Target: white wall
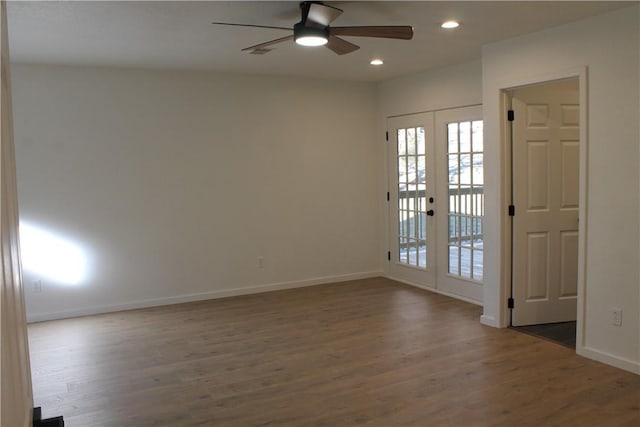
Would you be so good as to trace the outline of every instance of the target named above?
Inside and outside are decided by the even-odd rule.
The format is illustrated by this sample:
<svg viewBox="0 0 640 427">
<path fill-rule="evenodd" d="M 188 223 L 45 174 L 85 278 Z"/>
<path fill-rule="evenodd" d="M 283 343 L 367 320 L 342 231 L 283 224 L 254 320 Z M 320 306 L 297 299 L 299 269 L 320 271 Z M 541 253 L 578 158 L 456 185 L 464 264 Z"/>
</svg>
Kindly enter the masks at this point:
<svg viewBox="0 0 640 427">
<path fill-rule="evenodd" d="M 386 117 L 452 108 L 478 104 L 482 103 L 482 65 L 479 60 L 466 63 L 432 70 L 379 83 L 377 89 L 378 117 L 384 120 Z"/>
<path fill-rule="evenodd" d="M 587 206 L 584 320 L 584 343 L 578 342 L 579 353 L 640 373 L 640 338 L 639 203 L 639 157 L 640 134 L 638 122 L 639 106 L 639 58 L 640 54 L 638 9 L 637 5 L 607 14 L 533 34 L 488 45 L 483 48 L 483 95 L 485 120 L 487 205 L 485 228 L 487 232 L 486 250 L 485 322 L 504 326 L 506 322 L 504 303 L 507 280 L 501 277 L 499 258 L 503 248 L 500 231 L 505 219 L 506 201 L 500 197 L 504 182 L 501 175 L 500 116 L 500 90 L 522 82 L 539 80 L 576 67 L 587 67 L 588 120 Z M 610 321 L 610 310 L 614 307 L 623 308 L 623 326 L 614 328 Z"/>
<path fill-rule="evenodd" d="M 13 69 L 15 124 L 21 218 L 81 244 L 89 256 L 91 273 L 76 286 L 66 286 L 26 270 L 28 318 L 34 320 L 341 280 L 379 274 L 380 217 L 377 208 L 377 167 L 374 90 L 372 85 L 317 80 L 182 72 L 17 65 Z M 43 280 L 43 291 L 35 294 L 31 289 L 35 280 Z M 256 268 L 258 256 L 264 256 L 264 268 Z"/>
</svg>

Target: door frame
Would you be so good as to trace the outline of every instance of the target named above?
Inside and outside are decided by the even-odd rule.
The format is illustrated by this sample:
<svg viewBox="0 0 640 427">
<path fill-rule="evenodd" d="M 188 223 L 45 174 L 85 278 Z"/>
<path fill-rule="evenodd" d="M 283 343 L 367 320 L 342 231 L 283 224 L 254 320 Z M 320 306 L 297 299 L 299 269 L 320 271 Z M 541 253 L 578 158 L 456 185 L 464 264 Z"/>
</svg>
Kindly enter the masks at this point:
<svg viewBox="0 0 640 427">
<path fill-rule="evenodd" d="M 548 302 L 528 300 L 526 291 L 527 285 L 523 276 L 532 262 L 528 255 L 523 254 L 526 237 L 532 229 L 528 222 L 528 216 L 539 219 L 548 219 L 547 214 L 535 210 L 529 213 L 523 199 L 525 189 L 532 180 L 524 165 L 528 156 L 522 143 L 528 140 L 526 118 L 519 116 L 527 113 L 522 109 L 532 100 L 525 97 L 532 97 L 543 103 L 563 92 L 561 105 L 575 95 L 575 104 L 579 109 L 578 78 L 570 78 L 516 89 L 510 93 L 511 110 L 515 112 L 515 120 L 511 122 L 511 148 L 513 155 L 511 159 L 512 188 L 516 188 L 516 180 L 520 183 L 519 190 L 512 192 L 512 200 L 510 204 L 515 206 L 515 215 L 511 217 L 512 245 L 519 242 L 519 246 L 512 246 L 511 256 L 512 275 L 510 295 L 514 302 L 514 307 L 511 311 L 510 326 L 521 326 L 542 323 L 550 323 L 576 320 L 577 298 L 575 294 L 569 297 L 561 294 L 560 274 L 565 269 L 558 252 L 547 266 L 547 273 L 556 274 L 550 283 L 557 285 L 547 291 L 550 298 Z M 559 205 L 554 205 L 553 190 L 547 187 L 549 214 L 554 218 L 548 226 L 552 228 L 562 222 L 558 235 L 551 233 L 547 257 L 563 247 L 557 239 L 561 239 L 562 231 L 573 230 L 579 239 L 578 226 L 579 204 L 575 205 L 570 214 L 562 208 L 560 200 L 554 200 Z M 560 189 L 554 182 L 558 176 L 549 174 L 561 172 L 552 166 L 555 162 L 560 163 L 563 171 L 565 166 L 561 154 L 563 138 L 571 134 L 573 139 L 578 141 L 577 147 L 579 152 L 580 124 L 573 131 L 566 129 L 559 123 L 554 126 L 557 140 L 548 147 L 553 154 L 547 160 L 546 185 Z M 541 130 L 531 131 L 537 136 L 547 135 L 552 138 L 552 133 L 546 134 Z M 579 158 L 575 157 L 571 164 L 579 169 Z M 560 262 L 560 268 L 553 273 L 554 262 Z M 552 231 L 548 228 L 541 228 L 539 223 L 536 231 Z M 577 239 L 575 250 L 570 252 L 577 258 Z M 579 185 L 574 194 L 578 203 Z"/>
<path fill-rule="evenodd" d="M 501 319 L 500 326 L 509 326 L 511 312 L 508 306 L 508 299 L 511 295 L 511 286 L 512 268 L 511 264 L 512 244 L 512 221 L 507 208 L 511 201 L 513 175 L 511 165 L 511 123 L 507 118 L 507 112 L 510 108 L 510 97 L 509 92 L 523 87 L 540 85 L 570 79 L 577 79 L 579 90 L 580 139 L 579 158 L 579 182 L 578 269 L 577 298 L 576 349 L 578 353 L 585 348 L 584 326 L 585 318 L 587 247 L 588 202 L 587 198 L 588 170 L 588 149 L 589 145 L 588 136 L 588 76 L 586 67 L 579 67 L 571 69 L 513 81 L 500 85 L 500 111 L 502 166 L 502 185 L 501 197 L 503 207 L 500 211 L 500 238 L 503 248 L 500 258 L 500 265 L 501 278 L 500 295 L 504 296 L 499 299 L 498 304 Z"/>
</svg>

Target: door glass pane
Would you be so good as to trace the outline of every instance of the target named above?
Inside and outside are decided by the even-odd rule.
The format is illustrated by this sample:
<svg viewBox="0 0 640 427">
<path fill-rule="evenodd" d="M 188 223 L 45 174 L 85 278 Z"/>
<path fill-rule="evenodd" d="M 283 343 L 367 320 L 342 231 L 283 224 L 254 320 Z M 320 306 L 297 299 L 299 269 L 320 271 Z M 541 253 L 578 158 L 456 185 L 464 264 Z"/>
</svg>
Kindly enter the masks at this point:
<svg viewBox="0 0 640 427">
<path fill-rule="evenodd" d="M 458 151 L 458 123 L 449 123 L 448 126 L 448 153 L 457 153 Z"/>
<path fill-rule="evenodd" d="M 448 273 L 459 277 L 482 281 L 483 277 L 483 230 L 482 223 L 484 212 L 484 197 L 483 186 L 484 182 L 483 161 L 483 121 L 478 121 L 468 122 L 451 123 L 447 125 L 449 185 L 448 204 L 449 225 L 448 236 Z"/>
<path fill-rule="evenodd" d="M 417 153 L 421 155 L 425 154 L 426 147 L 425 136 L 425 132 L 424 128 L 421 127 L 417 129 Z"/>
<path fill-rule="evenodd" d="M 483 180 L 484 176 L 483 171 L 483 154 L 474 153 L 472 157 L 472 183 L 476 185 L 483 185 Z"/>
<path fill-rule="evenodd" d="M 398 139 L 398 156 L 402 156 L 406 155 L 406 149 L 405 132 L 401 132 L 399 129 L 397 137 Z"/>
<path fill-rule="evenodd" d="M 406 160 L 406 156 L 399 156 L 398 159 L 398 182 L 403 184 L 407 182 L 407 171 Z"/>
<path fill-rule="evenodd" d="M 406 129 L 407 141 L 407 154 L 411 155 L 415 155 L 416 153 L 416 133 L 415 128 L 408 128 L 410 129 Z"/>
<path fill-rule="evenodd" d="M 449 246 L 449 273 L 455 275 L 459 275 L 459 263 L 460 259 L 458 253 L 458 247 L 454 246 Z"/>
<path fill-rule="evenodd" d="M 423 184 L 421 183 L 426 183 L 426 167 L 425 162 L 426 160 L 424 155 L 422 155 L 418 157 L 417 172 L 417 182 Z"/>
<path fill-rule="evenodd" d="M 426 191 L 427 180 L 426 175 L 426 150 L 425 131 L 423 127 L 398 129 L 397 133 L 398 137 L 398 207 L 398 261 L 402 263 L 421 268 L 426 268 L 427 240 L 427 221 L 426 212 L 427 208 Z"/>
<path fill-rule="evenodd" d="M 458 184 L 459 180 L 460 165 L 459 156 L 455 154 L 448 156 L 448 168 L 449 184 Z"/>
<path fill-rule="evenodd" d="M 417 248 L 415 245 L 415 240 L 411 240 L 411 245 L 409 249 L 409 256 L 408 263 L 412 265 L 417 265 Z"/>
<path fill-rule="evenodd" d="M 471 154 L 461 154 L 459 157 L 459 162 L 458 166 L 460 173 L 460 184 L 471 184 Z"/>
<path fill-rule="evenodd" d="M 472 151 L 477 152 L 483 152 L 483 121 L 472 121 Z"/>
<path fill-rule="evenodd" d="M 410 188 L 415 185 L 416 181 L 417 169 L 416 160 L 417 162 L 417 156 L 413 155 L 409 155 L 408 157 L 407 155 L 407 173 L 406 177 L 408 184 L 409 182 Z"/>
<path fill-rule="evenodd" d="M 425 241 L 426 240 L 427 232 L 426 230 L 427 218 L 425 213 L 420 213 L 420 223 L 419 236 L 418 236 L 421 241 Z"/>
<path fill-rule="evenodd" d="M 471 122 L 460 122 L 459 125 L 459 131 L 460 147 L 459 152 L 463 153 L 467 153 L 471 151 Z"/>
</svg>

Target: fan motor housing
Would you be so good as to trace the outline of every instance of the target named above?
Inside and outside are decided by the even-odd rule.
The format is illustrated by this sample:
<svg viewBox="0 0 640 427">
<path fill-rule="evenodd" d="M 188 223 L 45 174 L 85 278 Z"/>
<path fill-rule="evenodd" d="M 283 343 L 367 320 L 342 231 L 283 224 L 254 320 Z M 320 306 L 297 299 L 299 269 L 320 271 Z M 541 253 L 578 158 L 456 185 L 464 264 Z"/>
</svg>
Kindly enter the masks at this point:
<svg viewBox="0 0 640 427">
<path fill-rule="evenodd" d="M 303 24 L 303 22 L 299 22 L 294 25 L 294 41 L 298 42 L 298 39 L 305 37 L 316 37 L 323 38 L 327 41 L 329 38 L 329 31 L 328 27 L 316 26 L 311 26 Z"/>
</svg>

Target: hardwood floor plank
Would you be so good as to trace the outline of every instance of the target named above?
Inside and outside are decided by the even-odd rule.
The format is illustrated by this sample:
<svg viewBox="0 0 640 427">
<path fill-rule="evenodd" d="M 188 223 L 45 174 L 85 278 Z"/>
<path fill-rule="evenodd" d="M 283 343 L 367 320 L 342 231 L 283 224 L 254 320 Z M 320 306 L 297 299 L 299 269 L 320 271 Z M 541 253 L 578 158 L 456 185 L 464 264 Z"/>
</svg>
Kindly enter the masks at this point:
<svg viewBox="0 0 640 427">
<path fill-rule="evenodd" d="M 144 426 L 457 426 L 640 426 L 640 377 L 578 356 L 570 349 L 515 331 L 489 328 L 478 323 L 482 308 L 380 278 L 328 285 L 33 324 L 29 328 L 35 402 L 45 417 L 63 415 L 67 427 Z"/>
</svg>

